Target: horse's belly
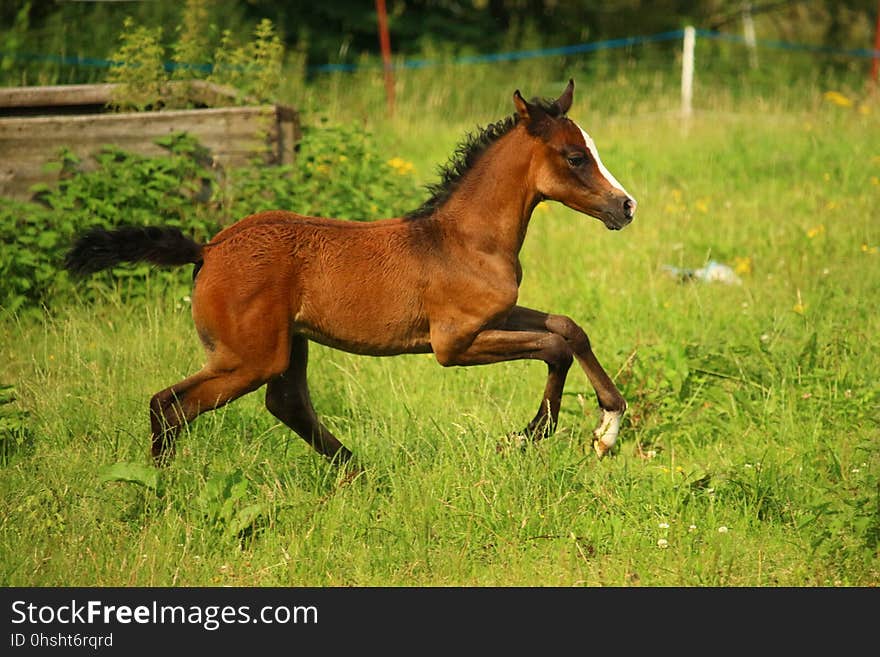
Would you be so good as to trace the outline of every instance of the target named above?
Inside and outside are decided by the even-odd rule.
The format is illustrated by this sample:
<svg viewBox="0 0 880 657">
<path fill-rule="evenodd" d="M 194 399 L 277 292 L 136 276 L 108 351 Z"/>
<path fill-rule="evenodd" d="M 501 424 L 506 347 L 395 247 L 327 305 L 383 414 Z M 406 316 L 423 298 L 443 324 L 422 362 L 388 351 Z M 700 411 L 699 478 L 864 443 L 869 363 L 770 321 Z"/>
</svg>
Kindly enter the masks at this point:
<svg viewBox="0 0 880 657">
<path fill-rule="evenodd" d="M 380 356 L 408 353 L 424 353 L 431 352 L 428 323 L 412 305 L 403 307 L 388 300 L 367 297 L 355 299 L 342 296 L 322 304 L 304 305 L 294 317 L 294 330 L 318 343 L 352 353 Z"/>
</svg>

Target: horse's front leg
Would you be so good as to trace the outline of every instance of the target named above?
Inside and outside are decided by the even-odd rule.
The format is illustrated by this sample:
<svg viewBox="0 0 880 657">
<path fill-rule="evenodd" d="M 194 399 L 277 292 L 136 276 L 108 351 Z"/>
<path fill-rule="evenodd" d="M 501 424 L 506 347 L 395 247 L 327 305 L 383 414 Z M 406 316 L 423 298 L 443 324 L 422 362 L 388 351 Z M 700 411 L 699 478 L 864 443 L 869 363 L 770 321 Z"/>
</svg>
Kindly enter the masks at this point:
<svg viewBox="0 0 880 657">
<path fill-rule="evenodd" d="M 510 330 L 505 325 L 501 328 L 481 331 L 471 340 L 451 335 L 432 333 L 432 347 L 438 361 L 445 366 L 463 366 L 487 364 L 520 359 L 544 360 L 548 367 L 548 376 L 540 406 L 536 415 L 524 432 L 535 440 L 553 434 L 556 428 L 566 376 L 573 361 L 573 355 L 566 341 L 561 336 L 545 330 L 536 331 Z"/>
<path fill-rule="evenodd" d="M 595 391 L 602 414 L 594 433 L 593 447 L 600 458 L 606 454 L 614 445 L 618 437 L 621 419 L 627 407 L 625 400 L 600 364 L 592 350 L 588 336 L 580 326 L 567 316 L 550 314 L 518 306 L 511 313 L 506 323 L 507 328 L 525 330 L 545 330 L 562 338 L 582 367 Z"/>
</svg>

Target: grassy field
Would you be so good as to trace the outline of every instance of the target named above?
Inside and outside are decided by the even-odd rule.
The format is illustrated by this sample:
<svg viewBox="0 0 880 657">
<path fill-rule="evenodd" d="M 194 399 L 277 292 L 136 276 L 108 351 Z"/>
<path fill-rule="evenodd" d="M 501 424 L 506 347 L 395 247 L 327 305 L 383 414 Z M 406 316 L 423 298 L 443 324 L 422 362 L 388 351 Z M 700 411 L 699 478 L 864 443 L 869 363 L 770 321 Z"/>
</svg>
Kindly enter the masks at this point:
<svg viewBox="0 0 880 657">
<path fill-rule="evenodd" d="M 496 449 L 505 434 L 532 418 L 543 388 L 545 365 L 525 362 L 443 370 L 429 355 L 368 359 L 313 346 L 309 379 L 317 412 L 355 453 L 365 473 L 349 482 L 263 409 L 263 390 L 194 422 L 182 436 L 176 461 L 160 473 L 148 465 L 148 400 L 153 393 L 199 368 L 202 357 L 185 299 L 156 288 L 152 304 L 127 303 L 121 294 L 86 309 L 72 300 L 39 320 L 6 318 L 1 326 L 0 382 L 14 385 L 27 439 L 0 467 L 0 580 L 5 585 L 250 585 L 871 586 L 880 583 L 880 347 L 876 301 L 880 296 L 880 105 L 844 107 L 823 100 L 819 89 L 801 111 L 718 101 L 685 124 L 667 107 L 617 106 L 579 86 L 571 116 L 593 135 L 609 168 L 640 201 L 635 222 L 622 232 L 608 232 L 599 222 L 552 203 L 537 208 L 523 252 L 522 304 L 569 315 L 585 327 L 599 357 L 630 403 L 616 455 L 598 462 L 588 445 L 596 419 L 593 393 L 582 371 L 571 370 L 557 436 L 523 450 Z M 413 163 L 416 177 L 428 183 L 465 131 L 510 112 L 508 82 L 496 82 L 499 104 L 454 115 L 435 108 L 422 118 L 402 109 L 395 121 L 368 121 L 392 154 Z M 710 259 L 736 267 L 743 284 L 678 282 L 663 266 L 700 267 Z M 322 109 L 338 120 L 352 120 L 342 99 Z M 559 93 L 562 82 L 535 89 L 518 82 L 526 95 Z"/>
</svg>

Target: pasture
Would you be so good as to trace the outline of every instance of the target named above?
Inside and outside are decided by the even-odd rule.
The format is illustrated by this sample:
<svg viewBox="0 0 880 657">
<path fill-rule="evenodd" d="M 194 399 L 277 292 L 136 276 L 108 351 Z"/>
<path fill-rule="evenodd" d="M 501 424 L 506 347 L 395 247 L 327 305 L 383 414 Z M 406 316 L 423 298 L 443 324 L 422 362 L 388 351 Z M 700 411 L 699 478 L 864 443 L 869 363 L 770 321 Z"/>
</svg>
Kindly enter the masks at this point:
<svg viewBox="0 0 880 657">
<path fill-rule="evenodd" d="M 72 298 L 39 317 L 3 315 L 0 382 L 14 387 L 29 438 L 0 468 L 0 580 L 5 585 L 68 586 L 476 586 L 871 586 L 880 582 L 880 352 L 877 301 L 880 296 L 880 106 L 844 107 L 825 101 L 817 88 L 801 108 L 717 99 L 685 125 L 669 107 L 615 106 L 579 79 L 570 116 L 592 134 L 608 168 L 640 202 L 634 222 L 620 233 L 554 203 L 536 209 L 522 253 L 521 305 L 570 315 L 588 331 L 596 354 L 629 403 L 614 456 L 598 461 L 589 444 L 597 416 L 592 388 L 576 366 L 569 375 L 557 435 L 521 450 L 504 444 L 504 435 L 532 418 L 547 374 L 544 363 L 521 361 L 469 368 L 441 368 L 429 354 L 370 359 L 312 346 L 309 375 L 314 405 L 322 419 L 354 453 L 364 472 L 350 482 L 266 411 L 263 389 L 194 422 L 182 434 L 174 463 L 159 472 L 148 463 L 149 396 L 200 367 L 203 355 L 191 323 L 188 298 L 158 283 L 144 301 L 127 299 L 124 286 L 89 307 Z M 434 182 L 434 166 L 446 160 L 466 131 L 514 111 L 509 99 L 516 85 L 528 96 L 557 94 L 562 83 L 496 82 L 457 116 L 426 101 L 426 117 L 402 109 L 398 118 L 371 123 L 390 155 L 410 163 L 419 182 Z M 700 267 L 711 259 L 736 267 L 742 284 L 675 280 L 663 266 Z M 333 121 L 350 121 L 351 105 L 320 102 Z"/>
</svg>

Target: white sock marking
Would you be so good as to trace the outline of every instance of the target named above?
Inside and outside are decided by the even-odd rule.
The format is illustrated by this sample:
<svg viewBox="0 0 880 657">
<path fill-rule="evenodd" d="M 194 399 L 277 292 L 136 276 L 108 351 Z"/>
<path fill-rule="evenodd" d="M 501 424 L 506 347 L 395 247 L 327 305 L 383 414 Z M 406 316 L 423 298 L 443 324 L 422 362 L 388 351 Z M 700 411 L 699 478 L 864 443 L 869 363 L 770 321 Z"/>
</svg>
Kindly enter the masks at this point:
<svg viewBox="0 0 880 657">
<path fill-rule="evenodd" d="M 622 412 L 616 411 L 610 411 L 602 409 L 602 417 L 599 426 L 593 431 L 595 439 L 594 447 L 599 456 L 603 456 L 607 452 L 614 446 L 618 437 Z"/>
</svg>

